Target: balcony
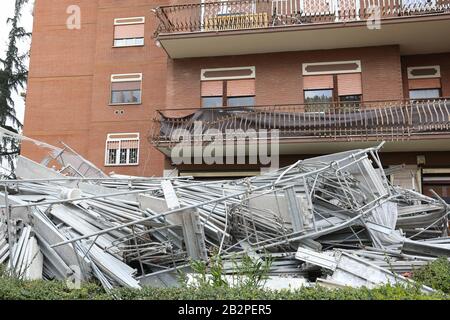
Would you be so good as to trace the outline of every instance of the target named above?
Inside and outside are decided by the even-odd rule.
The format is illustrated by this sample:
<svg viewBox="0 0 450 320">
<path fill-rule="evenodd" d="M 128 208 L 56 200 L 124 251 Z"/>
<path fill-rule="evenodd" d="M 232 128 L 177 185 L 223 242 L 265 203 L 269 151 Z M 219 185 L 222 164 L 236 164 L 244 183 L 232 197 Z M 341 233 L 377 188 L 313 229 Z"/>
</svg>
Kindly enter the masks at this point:
<svg viewBox="0 0 450 320">
<path fill-rule="evenodd" d="M 450 27 L 450 0 L 257 0 L 232 0 L 157 7 L 154 11 L 159 21 L 159 25 L 155 33 L 155 37 L 171 58 L 183 58 L 291 51 L 328 49 L 399 44 L 402 54 L 413 54 L 450 51 L 450 42 L 439 40 L 447 38 Z M 378 17 L 381 24 L 373 24 Z"/>
<path fill-rule="evenodd" d="M 266 131 L 268 136 L 277 129 L 280 143 L 280 154 L 313 154 L 333 152 L 369 146 L 381 141 L 387 141 L 383 151 L 450 151 L 450 100 L 446 99 L 424 101 L 389 101 L 367 102 L 349 104 L 337 103 L 328 104 L 290 105 L 188 109 L 171 109 L 159 111 L 150 135 L 150 139 L 153 145 L 168 156 L 174 146 L 181 142 L 180 137 L 184 135 L 185 141 L 201 141 L 199 148 L 209 144 L 212 138 L 224 140 L 237 138 L 227 133 L 242 133 L 244 138 L 252 130 L 257 132 Z M 257 142 L 244 139 L 243 143 L 247 145 Z"/>
</svg>

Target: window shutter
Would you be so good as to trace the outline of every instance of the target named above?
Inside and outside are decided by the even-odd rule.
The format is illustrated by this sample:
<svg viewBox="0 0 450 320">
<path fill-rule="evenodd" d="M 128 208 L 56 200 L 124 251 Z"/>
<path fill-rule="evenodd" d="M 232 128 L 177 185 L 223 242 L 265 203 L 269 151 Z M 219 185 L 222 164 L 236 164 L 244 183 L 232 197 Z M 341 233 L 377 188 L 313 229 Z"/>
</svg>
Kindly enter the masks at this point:
<svg viewBox="0 0 450 320">
<path fill-rule="evenodd" d="M 429 78 L 427 79 L 409 79 L 408 81 L 409 85 L 409 89 L 413 90 L 414 89 L 437 89 L 441 88 L 441 83 L 440 78 Z"/>
<path fill-rule="evenodd" d="M 254 96 L 255 94 L 255 79 L 247 79 L 245 80 L 233 80 L 227 81 L 227 96 L 231 97 L 246 96 Z"/>
<path fill-rule="evenodd" d="M 107 145 L 107 149 L 110 150 L 112 150 L 119 149 L 120 143 L 120 141 L 108 141 Z"/>
<path fill-rule="evenodd" d="M 137 140 L 122 140 L 121 143 L 121 148 L 123 149 L 127 149 L 138 148 L 139 146 L 139 141 Z"/>
<path fill-rule="evenodd" d="M 201 95 L 204 97 L 218 96 L 222 96 L 223 94 L 223 81 L 205 81 L 201 82 Z"/>
<path fill-rule="evenodd" d="M 115 28 L 114 35 L 114 39 L 121 39 L 138 38 L 142 38 L 144 37 L 144 33 L 145 25 L 143 24 L 132 24 L 128 25 L 116 25 Z"/>
<path fill-rule="evenodd" d="M 141 82 L 139 81 L 133 81 L 129 82 L 113 82 L 112 85 L 112 90 L 115 91 L 135 90 L 140 90 L 141 88 Z"/>
<path fill-rule="evenodd" d="M 333 76 L 331 75 L 319 75 L 317 76 L 304 76 L 303 79 L 303 86 L 304 90 L 325 89 L 333 89 Z"/>
<path fill-rule="evenodd" d="M 337 75 L 338 87 L 338 95 L 340 96 L 351 95 L 361 95 L 362 93 L 361 74 L 359 73 L 355 73 L 353 74 L 339 74 Z"/>
</svg>

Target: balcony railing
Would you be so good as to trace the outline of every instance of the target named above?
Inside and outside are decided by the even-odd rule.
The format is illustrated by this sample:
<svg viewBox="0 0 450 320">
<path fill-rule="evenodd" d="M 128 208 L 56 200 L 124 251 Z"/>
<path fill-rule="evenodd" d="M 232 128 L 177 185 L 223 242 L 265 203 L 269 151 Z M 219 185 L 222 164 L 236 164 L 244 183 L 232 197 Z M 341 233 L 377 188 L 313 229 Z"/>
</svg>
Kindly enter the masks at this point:
<svg viewBox="0 0 450 320">
<path fill-rule="evenodd" d="M 389 18 L 429 14 L 450 13 L 450 0 L 231 0 L 229 1 L 218 1 L 157 7 L 154 11 L 160 22 L 156 32 L 156 36 L 160 34 L 207 31 L 236 30 L 262 28 L 281 26 L 353 21 L 380 18 Z"/>
<path fill-rule="evenodd" d="M 418 101 L 405 100 L 401 101 L 390 101 L 364 102 L 356 104 L 341 103 L 238 107 L 204 108 L 198 109 L 171 109 L 159 111 L 150 136 L 152 143 L 156 146 L 170 147 L 180 142 L 180 135 L 189 134 L 190 139 L 200 139 L 204 141 L 210 141 L 208 135 L 223 134 L 223 139 L 226 139 L 227 130 L 244 132 L 265 130 L 270 135 L 271 131 L 277 129 L 281 140 L 286 139 L 320 140 L 361 141 L 393 141 L 419 139 L 450 135 L 450 100 L 446 99 Z"/>
</svg>

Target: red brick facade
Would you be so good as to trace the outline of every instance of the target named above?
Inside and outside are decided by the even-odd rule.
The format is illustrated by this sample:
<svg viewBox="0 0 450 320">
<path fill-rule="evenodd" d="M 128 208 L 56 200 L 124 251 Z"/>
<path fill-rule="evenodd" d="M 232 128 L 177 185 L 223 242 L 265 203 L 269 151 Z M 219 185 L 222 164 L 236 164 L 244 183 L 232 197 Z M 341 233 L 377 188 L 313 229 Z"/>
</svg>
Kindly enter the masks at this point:
<svg viewBox="0 0 450 320">
<path fill-rule="evenodd" d="M 402 68 L 403 80 L 404 94 L 406 98 L 408 96 L 407 73 L 407 67 L 413 67 L 424 66 L 439 65 L 441 70 L 441 75 L 442 97 L 450 97 L 450 53 L 442 53 L 440 54 L 416 55 L 410 56 L 406 56 L 402 57 Z"/>
<path fill-rule="evenodd" d="M 229 67 L 256 66 L 256 105 L 303 104 L 302 63 L 338 61 L 355 60 L 361 60 L 362 76 L 363 99 L 367 101 L 388 100 L 400 100 L 404 98 L 400 55 L 398 46 L 385 46 L 381 47 L 359 48 L 304 52 L 294 52 L 252 55 L 170 60 L 167 81 L 167 104 L 169 108 L 196 107 L 200 105 L 200 69 Z"/>
<path fill-rule="evenodd" d="M 63 141 L 104 170 L 133 175 L 161 175 L 165 165 L 163 155 L 149 143 L 147 138 L 157 109 L 176 108 L 196 108 L 200 106 L 200 70 L 206 68 L 256 66 L 256 90 L 255 101 L 257 105 L 303 104 L 302 63 L 355 60 L 361 60 L 363 101 L 385 100 L 400 100 L 408 97 L 408 84 L 406 68 L 412 66 L 441 65 L 442 96 L 450 96 L 450 53 L 410 56 L 401 56 L 398 45 L 301 52 L 294 52 L 169 60 L 163 49 L 157 47 L 151 37 L 157 26 L 157 20 L 149 10 L 157 5 L 180 3 L 180 1 L 128 0 L 36 0 L 35 17 L 24 132 L 28 136 L 57 145 L 59 141 Z M 106 138 L 108 133 L 127 133 L 140 132 L 140 158 L 138 166 L 104 167 Z M 141 105 L 110 106 L 110 75 L 125 73 L 143 73 Z M 145 16 L 145 45 L 141 47 L 113 48 L 114 19 Z M 68 5 L 78 5 L 81 9 L 81 30 L 70 30 L 66 28 L 67 10 Z M 41 156 L 36 149 L 24 144 L 23 155 L 39 161 Z M 440 154 L 433 157 L 433 165 L 449 165 L 447 159 Z M 410 154 L 405 159 L 414 163 L 415 157 Z M 289 161 L 299 156 L 288 156 L 282 163 Z"/>
<path fill-rule="evenodd" d="M 164 159 L 160 152 L 153 148 L 147 140 L 154 111 L 165 106 L 165 81 L 167 57 L 164 51 L 157 47 L 151 37 L 158 23 L 149 9 L 163 2 L 145 0 L 114 1 L 110 0 L 36 0 L 30 70 L 24 129 L 25 135 L 56 145 L 62 140 L 104 170 L 133 175 L 153 175 L 162 173 Z M 104 167 L 105 155 L 105 142 L 108 133 L 127 133 L 140 132 L 140 153 L 139 166 Z M 111 74 L 123 73 L 143 73 L 142 105 L 109 106 Z M 114 19 L 118 18 L 146 16 L 144 47 L 113 48 Z M 67 9 L 69 5 L 78 5 L 81 10 L 81 30 L 66 29 Z M 34 159 L 41 160 L 34 147 L 24 143 L 23 154 Z M 115 114 L 115 110 L 123 110 L 124 114 Z"/>
</svg>

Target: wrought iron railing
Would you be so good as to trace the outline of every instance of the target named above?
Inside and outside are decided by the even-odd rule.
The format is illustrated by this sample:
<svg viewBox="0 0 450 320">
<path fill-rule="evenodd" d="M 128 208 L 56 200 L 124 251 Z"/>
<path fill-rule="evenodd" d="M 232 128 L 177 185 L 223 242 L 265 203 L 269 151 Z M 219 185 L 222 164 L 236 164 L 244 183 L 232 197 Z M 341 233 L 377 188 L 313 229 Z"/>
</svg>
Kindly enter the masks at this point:
<svg viewBox="0 0 450 320">
<path fill-rule="evenodd" d="M 154 11 L 160 22 L 155 35 L 170 33 L 250 29 L 290 25 L 296 25 L 333 22 L 345 22 L 355 20 L 372 20 L 378 17 L 382 18 L 389 18 L 428 14 L 450 13 L 450 0 L 231 0 L 227 1 L 211 1 L 199 3 L 185 4 L 158 7 Z"/>
<path fill-rule="evenodd" d="M 190 139 L 199 139 L 208 140 L 208 135 L 223 133 L 223 139 L 227 139 L 225 133 L 257 131 L 265 130 L 269 135 L 274 129 L 278 132 L 280 139 L 305 139 L 314 140 L 318 139 L 351 141 L 378 140 L 394 141 L 399 140 L 406 140 L 429 136 L 446 135 L 450 134 L 450 99 L 438 99 L 437 100 L 417 101 L 406 100 L 402 101 L 383 101 L 346 104 L 341 103 L 313 104 L 242 107 L 232 107 L 189 109 L 170 109 L 158 111 L 158 117 L 154 119 L 154 123 L 150 136 L 151 142 L 157 146 L 161 145 L 170 146 L 180 142 L 180 136 L 188 134 Z"/>
</svg>

